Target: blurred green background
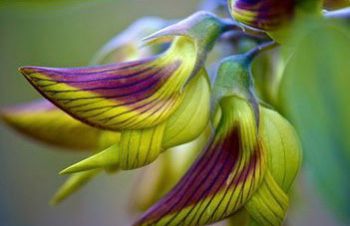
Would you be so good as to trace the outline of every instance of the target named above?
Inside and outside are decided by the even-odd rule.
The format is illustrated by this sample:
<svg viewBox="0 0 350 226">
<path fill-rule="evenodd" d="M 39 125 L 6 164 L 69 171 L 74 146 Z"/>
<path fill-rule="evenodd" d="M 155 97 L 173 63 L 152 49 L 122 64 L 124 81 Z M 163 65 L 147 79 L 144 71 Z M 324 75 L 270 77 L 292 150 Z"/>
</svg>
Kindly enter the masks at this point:
<svg viewBox="0 0 350 226">
<path fill-rule="evenodd" d="M 34 90 L 16 70 L 20 65 L 39 65 L 63 67 L 86 65 L 97 50 L 108 40 L 123 29 L 134 20 L 143 16 L 160 16 L 166 18 L 178 18 L 187 16 L 197 9 L 195 0 L 140 0 L 116 1 L 106 0 L 81 2 L 69 1 L 54 3 L 32 4 L 24 3 L 20 1 L 0 1 L 0 102 L 1 106 L 33 100 L 40 96 Z M 133 218 L 128 212 L 128 198 L 135 172 L 125 172 L 110 176 L 100 176 L 81 191 L 57 207 L 50 207 L 47 203 L 58 186 L 64 181 L 65 177 L 57 175 L 60 170 L 82 158 L 86 154 L 64 152 L 55 148 L 44 146 L 20 136 L 10 129 L 0 124 L 0 226 L 75 226 L 79 225 L 90 226 L 102 225 L 107 226 L 116 226 L 129 225 Z M 326 226 L 339 225 L 324 203 L 317 198 L 317 194 L 309 182 L 302 174 L 296 189 L 295 202 L 289 215 L 288 226 Z"/>
</svg>

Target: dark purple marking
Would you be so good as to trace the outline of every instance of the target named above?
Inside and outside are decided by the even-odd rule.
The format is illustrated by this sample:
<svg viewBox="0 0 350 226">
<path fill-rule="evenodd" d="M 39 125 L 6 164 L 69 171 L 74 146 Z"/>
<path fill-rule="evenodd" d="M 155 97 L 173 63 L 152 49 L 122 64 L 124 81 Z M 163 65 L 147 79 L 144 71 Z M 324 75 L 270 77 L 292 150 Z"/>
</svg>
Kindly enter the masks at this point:
<svg viewBox="0 0 350 226">
<path fill-rule="evenodd" d="M 78 92 L 81 90 L 93 92 L 109 99 L 112 99 L 122 103 L 134 102 L 154 93 L 161 87 L 176 69 L 180 66 L 180 62 L 175 62 L 166 66 L 157 68 L 148 66 L 152 61 L 139 61 L 138 64 L 133 63 L 134 68 L 124 66 L 114 65 L 114 69 L 111 65 L 96 67 L 92 67 L 93 73 L 92 73 L 87 69 L 76 68 L 70 69 L 50 69 L 38 67 L 23 68 L 22 71 L 29 79 L 35 82 L 35 84 L 42 92 L 54 95 L 61 93 Z M 60 83 L 64 83 L 80 90 L 55 90 L 51 85 L 50 87 L 40 86 L 40 78 L 35 78 L 35 73 L 39 73 L 43 74 L 57 84 Z M 55 101 L 91 99 L 99 99 L 99 97 L 85 97 L 81 98 L 69 98 L 65 99 L 55 98 Z M 66 76 L 68 72 L 70 76 Z M 78 70 L 79 73 L 74 72 Z M 106 66 L 109 70 L 105 69 Z"/>
<path fill-rule="evenodd" d="M 252 22 L 248 21 L 241 21 L 251 26 L 266 30 L 273 29 L 279 26 L 287 20 L 293 16 L 295 8 L 295 0 L 239 0 L 234 2 L 232 8 L 233 10 L 238 9 L 242 10 L 249 11 L 256 13 L 256 17 L 250 19 L 254 19 Z"/>
<path fill-rule="evenodd" d="M 250 158 L 250 159 L 248 164 L 244 166 L 242 172 L 234 177 L 229 185 L 225 185 L 232 171 L 237 167 L 237 164 L 241 164 L 240 158 L 242 154 L 240 151 L 240 140 L 238 128 L 236 128 L 226 132 L 225 140 L 217 136 L 216 136 L 200 158 L 197 160 L 191 168 L 171 192 L 170 192 L 160 201 L 152 207 L 145 214 L 135 225 L 141 225 L 147 223 L 153 224 L 157 222 L 167 215 L 178 212 L 186 207 L 193 206 L 208 197 L 214 197 L 215 194 L 222 190 L 236 188 L 237 184 L 244 183 L 249 175 L 254 172 L 255 167 L 259 153 L 259 145 Z M 170 224 L 172 220 L 176 218 L 177 214 L 170 219 L 170 221 L 166 224 Z M 189 214 L 182 219 L 188 217 Z"/>
</svg>

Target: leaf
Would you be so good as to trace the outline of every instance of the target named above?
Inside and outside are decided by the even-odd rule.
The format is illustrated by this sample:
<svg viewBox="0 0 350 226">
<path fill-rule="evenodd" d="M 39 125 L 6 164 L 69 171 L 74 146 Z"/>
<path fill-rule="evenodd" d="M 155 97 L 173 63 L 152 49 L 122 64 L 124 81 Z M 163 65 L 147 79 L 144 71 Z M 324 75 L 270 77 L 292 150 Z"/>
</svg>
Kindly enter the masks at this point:
<svg viewBox="0 0 350 226">
<path fill-rule="evenodd" d="M 349 192 L 350 188 L 349 174 L 350 170 L 350 141 L 349 137 L 350 131 L 350 97 L 349 93 L 350 75 L 350 31 L 339 25 L 329 21 L 317 20 L 311 20 L 300 24 L 294 32 L 294 37 L 290 44 L 295 46 L 296 50 L 286 68 L 281 88 L 282 104 L 286 113 L 295 124 L 301 136 L 305 152 L 306 168 L 310 173 L 323 197 L 341 218 L 349 220 L 350 202 Z"/>
</svg>

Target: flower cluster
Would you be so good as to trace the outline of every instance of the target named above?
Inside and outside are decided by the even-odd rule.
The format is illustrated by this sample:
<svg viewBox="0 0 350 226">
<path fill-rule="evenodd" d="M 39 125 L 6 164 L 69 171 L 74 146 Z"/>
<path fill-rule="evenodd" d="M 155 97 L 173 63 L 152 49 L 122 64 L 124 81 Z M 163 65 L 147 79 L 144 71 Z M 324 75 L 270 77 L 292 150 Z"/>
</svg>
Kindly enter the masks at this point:
<svg viewBox="0 0 350 226">
<path fill-rule="evenodd" d="M 290 26 L 294 20 L 306 7 L 299 1 L 255 0 L 228 0 L 228 8 L 234 19 L 222 18 L 208 12 L 197 12 L 186 19 L 175 22 L 150 17 L 139 20 L 104 46 L 93 60 L 93 66 L 74 68 L 60 68 L 25 66 L 19 69 L 32 86 L 45 98 L 34 102 L 1 109 L 1 116 L 4 122 L 23 134 L 46 143 L 73 150 L 93 151 L 91 156 L 62 170 L 61 174 L 71 175 L 53 197 L 52 204 L 58 204 L 99 173 L 105 171 L 111 173 L 145 167 L 133 195 L 133 207 L 145 212 L 133 225 L 205 225 L 228 219 L 232 225 L 282 225 L 289 205 L 289 194 L 301 163 L 301 148 L 297 134 L 292 126 L 256 88 L 265 84 L 255 84 L 252 72 L 252 62 L 263 51 L 274 51 L 278 45 L 273 32 L 280 31 L 281 27 Z M 221 60 L 224 54 L 217 54 L 212 61 L 219 62 L 217 70 L 208 69 L 207 56 L 214 46 L 219 49 L 224 47 L 231 55 Z M 202 5 L 216 11 L 225 10 L 221 0 Z M 247 52 L 247 40 L 250 44 Z"/>
</svg>

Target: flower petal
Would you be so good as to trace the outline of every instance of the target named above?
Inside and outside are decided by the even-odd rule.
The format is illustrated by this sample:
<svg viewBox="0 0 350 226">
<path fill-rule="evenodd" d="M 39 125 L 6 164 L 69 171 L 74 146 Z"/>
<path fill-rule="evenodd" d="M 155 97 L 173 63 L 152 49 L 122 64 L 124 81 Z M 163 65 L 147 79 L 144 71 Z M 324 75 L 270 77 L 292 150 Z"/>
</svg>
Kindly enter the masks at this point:
<svg viewBox="0 0 350 226">
<path fill-rule="evenodd" d="M 120 168 L 125 170 L 138 168 L 147 165 L 152 162 L 158 157 L 162 150 L 162 143 L 165 125 L 164 123 L 155 126 L 147 129 L 137 130 L 127 130 L 122 132 L 120 143 Z"/>
<path fill-rule="evenodd" d="M 199 136 L 199 135 L 207 126 L 209 121 L 210 113 L 210 90 L 207 72 L 203 68 L 189 83 L 185 91 L 185 95 L 183 100 L 181 104 L 174 114 L 167 120 L 163 141 L 163 147 L 165 149 L 189 142 Z"/>
<path fill-rule="evenodd" d="M 189 168 L 200 152 L 204 149 L 211 134 L 211 128 L 209 125 L 199 137 L 189 143 L 184 144 L 173 148 L 161 154 L 157 160 L 152 164 L 146 167 L 137 178 L 132 194 L 131 201 L 133 209 L 140 211 L 144 211 L 146 210 L 157 201 L 176 184 Z"/>
<path fill-rule="evenodd" d="M 181 180 L 176 187 L 161 200 L 151 208 L 145 214 L 135 225 L 205 225 L 225 218 L 241 208 L 259 186 L 263 179 L 266 166 L 266 157 L 264 148 L 261 142 L 257 138 L 255 117 L 249 103 L 237 97 L 228 97 L 221 100 L 222 116 L 215 136 L 203 154 L 196 162 Z"/>
<path fill-rule="evenodd" d="M 93 169 L 102 168 L 108 169 L 109 168 L 117 168 L 119 165 L 120 160 L 119 151 L 119 144 L 115 144 L 104 150 L 90 157 L 70 166 L 60 172 L 60 174 L 68 174 L 80 172 L 89 170 Z"/>
<path fill-rule="evenodd" d="M 59 204 L 61 202 L 80 189 L 93 178 L 101 171 L 100 169 L 96 169 L 94 170 L 90 170 L 74 174 L 68 178 L 65 182 L 58 190 L 53 197 L 50 202 L 50 204 L 55 205 Z"/>
<path fill-rule="evenodd" d="M 260 225 L 273 226 L 279 226 L 283 223 L 288 207 L 289 202 L 288 197 L 285 193 L 276 182 L 270 173 L 271 172 L 267 172 L 265 176 L 264 181 L 256 192 L 248 202 L 245 206 L 245 208 L 253 219 Z"/>
<path fill-rule="evenodd" d="M 72 68 L 68 69 L 60 68 L 30 67 L 22 67 L 20 70 L 34 87 L 44 96 L 72 116 L 93 126 L 112 130 L 133 129 L 141 129 L 154 126 L 164 121 L 176 110 L 183 97 L 183 90 L 185 86 L 201 69 L 209 49 L 211 49 L 219 35 L 227 30 L 230 25 L 212 14 L 200 12 L 151 36 L 150 39 L 157 39 L 166 36 L 170 36 L 174 39 L 169 49 L 160 56 L 124 63 L 82 68 Z"/>
<path fill-rule="evenodd" d="M 236 20 L 252 27 L 261 29 L 266 30 L 273 30 L 280 27 L 284 23 L 290 19 L 294 14 L 296 2 L 293 0 L 257 0 L 253 1 L 243 0 L 229 0 L 229 8 L 232 15 Z"/>
<path fill-rule="evenodd" d="M 119 133 L 99 130 L 74 119 L 56 107 L 46 100 L 39 100 L 33 102 L 6 108 L 1 110 L 1 117 L 6 123 L 21 133 L 42 142 L 49 144 L 74 150 L 94 150 L 107 147 L 119 141 L 120 135 Z"/>
<path fill-rule="evenodd" d="M 152 127 L 143 129 L 127 130 L 120 130 L 121 138 L 119 143 L 116 147 L 97 154 L 70 167 L 62 171 L 62 173 L 72 173 L 97 167 L 102 167 L 107 164 L 112 164 L 117 165 L 123 170 L 138 168 L 154 161 L 162 151 L 175 146 L 186 143 L 197 138 L 204 131 L 208 124 L 209 120 L 209 108 L 210 104 L 209 95 L 210 89 L 209 84 L 205 70 L 203 69 L 190 81 L 184 90 L 184 99 L 177 110 L 171 115 L 167 121 Z M 108 156 L 113 154 L 113 158 Z"/>
<path fill-rule="evenodd" d="M 178 38 L 167 53 L 158 58 L 152 58 L 126 63 L 82 68 L 60 69 L 56 68 L 28 67 L 21 68 L 21 71 L 26 77 L 44 96 L 52 101 L 59 107 L 80 120 L 95 126 L 113 130 L 146 128 L 158 124 L 166 119 L 178 106 L 182 98 L 182 89 L 188 78 L 193 68 L 194 54 L 192 42 L 183 38 Z M 181 55 L 176 51 L 183 51 Z M 179 44 L 182 48 L 178 48 Z"/>
<path fill-rule="evenodd" d="M 285 192 L 289 192 L 290 189 L 300 169 L 302 158 L 302 150 L 300 142 L 296 132 L 292 125 L 277 112 L 261 106 L 261 124 L 260 128 L 262 140 L 266 146 L 266 149 L 268 153 L 268 162 L 270 171 L 275 181 Z"/>
</svg>

